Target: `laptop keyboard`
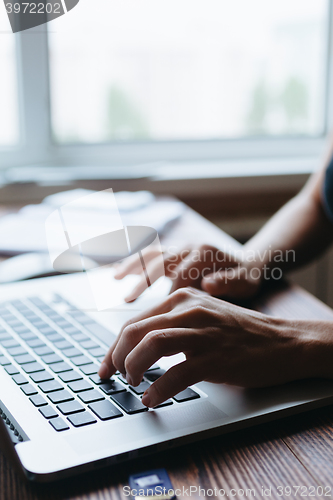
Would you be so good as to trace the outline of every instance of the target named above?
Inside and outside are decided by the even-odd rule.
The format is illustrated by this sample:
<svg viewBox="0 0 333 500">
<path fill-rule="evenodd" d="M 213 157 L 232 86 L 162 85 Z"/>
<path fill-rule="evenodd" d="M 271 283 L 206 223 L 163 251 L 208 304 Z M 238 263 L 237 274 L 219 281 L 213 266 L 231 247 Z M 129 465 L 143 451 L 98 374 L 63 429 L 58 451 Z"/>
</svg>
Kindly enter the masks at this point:
<svg viewBox="0 0 333 500">
<path fill-rule="evenodd" d="M 101 380 L 97 373 L 101 362 L 108 350 L 102 344 L 108 344 L 110 332 L 83 312 L 79 310 L 57 295 L 51 305 L 38 297 L 16 300 L 0 304 L 0 364 L 44 418 L 48 420 L 53 429 L 58 432 L 106 421 L 128 415 L 134 415 L 148 410 L 141 402 L 141 397 L 147 388 L 165 372 L 155 364 L 144 374 L 144 378 L 138 387 L 131 387 L 118 371 L 110 380 Z M 186 402 L 200 397 L 198 393 L 189 388 L 162 404 L 158 408 Z"/>
</svg>

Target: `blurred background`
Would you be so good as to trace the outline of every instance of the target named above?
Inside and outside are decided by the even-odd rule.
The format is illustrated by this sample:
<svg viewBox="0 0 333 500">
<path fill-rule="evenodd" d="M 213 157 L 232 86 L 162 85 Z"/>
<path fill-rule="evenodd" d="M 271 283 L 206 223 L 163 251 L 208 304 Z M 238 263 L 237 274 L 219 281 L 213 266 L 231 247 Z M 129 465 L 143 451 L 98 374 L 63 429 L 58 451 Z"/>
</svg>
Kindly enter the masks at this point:
<svg viewBox="0 0 333 500">
<path fill-rule="evenodd" d="M 175 195 L 242 242 L 246 241 L 276 210 L 299 190 L 309 176 L 320 164 L 333 121 L 332 50 L 332 5 L 330 0 L 281 0 L 275 3 L 264 0 L 189 0 L 161 2 L 154 0 L 98 0 L 80 0 L 79 4 L 69 13 L 43 26 L 13 35 L 2 3 L 0 7 L 0 200 L 4 209 L 30 202 L 38 202 L 48 194 L 75 187 L 122 190 L 148 189 L 157 194 Z M 333 260 L 329 254 L 305 270 L 293 277 L 326 302 L 333 306 Z"/>
</svg>

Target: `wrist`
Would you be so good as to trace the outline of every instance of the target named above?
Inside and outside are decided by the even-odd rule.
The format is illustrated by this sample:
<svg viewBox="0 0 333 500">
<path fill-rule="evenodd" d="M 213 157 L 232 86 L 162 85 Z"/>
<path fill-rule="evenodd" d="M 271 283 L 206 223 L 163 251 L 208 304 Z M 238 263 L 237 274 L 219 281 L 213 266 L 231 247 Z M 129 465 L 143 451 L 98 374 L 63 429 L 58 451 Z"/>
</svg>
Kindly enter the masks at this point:
<svg viewBox="0 0 333 500">
<path fill-rule="evenodd" d="M 333 337 L 332 333 L 333 329 L 333 323 L 325 321 L 307 321 L 301 320 L 294 323 L 294 329 L 298 332 L 299 358 L 297 362 L 299 370 L 303 378 L 333 378 Z"/>
</svg>

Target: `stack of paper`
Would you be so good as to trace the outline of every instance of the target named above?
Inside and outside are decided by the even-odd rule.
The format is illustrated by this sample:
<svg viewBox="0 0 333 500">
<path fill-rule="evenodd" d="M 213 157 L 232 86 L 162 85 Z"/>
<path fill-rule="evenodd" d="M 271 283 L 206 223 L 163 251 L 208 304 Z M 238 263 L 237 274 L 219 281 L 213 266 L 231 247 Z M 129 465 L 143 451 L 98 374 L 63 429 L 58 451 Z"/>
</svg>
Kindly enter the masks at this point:
<svg viewBox="0 0 333 500">
<path fill-rule="evenodd" d="M 102 200 L 98 205 L 90 206 L 85 205 L 84 196 L 94 192 L 82 189 L 64 192 L 49 196 L 39 205 L 29 205 L 23 208 L 16 214 L 6 215 L 0 219 L 0 255 L 17 255 L 22 253 L 33 252 L 48 253 L 45 230 L 45 222 L 48 216 L 57 208 L 82 196 L 82 210 L 78 210 L 77 217 L 78 224 L 84 224 L 82 213 L 99 212 L 98 217 L 101 222 L 110 215 L 103 205 Z M 185 206 L 180 202 L 169 200 L 156 200 L 153 194 L 145 191 L 135 193 L 123 192 L 115 193 L 117 205 L 124 226 L 148 226 L 154 228 L 160 235 L 167 230 L 168 226 L 182 215 Z M 98 199 L 103 200 L 103 196 Z"/>
</svg>

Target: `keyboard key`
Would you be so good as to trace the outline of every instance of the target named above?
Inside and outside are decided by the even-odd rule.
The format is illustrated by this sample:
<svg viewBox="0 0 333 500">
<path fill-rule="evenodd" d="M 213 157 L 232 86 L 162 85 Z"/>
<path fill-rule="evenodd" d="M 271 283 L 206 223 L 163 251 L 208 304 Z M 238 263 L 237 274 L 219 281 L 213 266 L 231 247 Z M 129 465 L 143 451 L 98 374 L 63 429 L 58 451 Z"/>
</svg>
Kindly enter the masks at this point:
<svg viewBox="0 0 333 500">
<path fill-rule="evenodd" d="M 12 327 L 15 332 L 20 335 L 20 334 L 28 332 L 30 332 L 30 329 L 26 326 L 22 324 L 14 327 Z"/>
<path fill-rule="evenodd" d="M 91 414 L 86 411 L 83 412 L 79 413 L 78 413 L 68 417 L 68 419 L 72 424 L 73 426 L 78 427 L 98 422 L 96 420 Z"/>
<path fill-rule="evenodd" d="M 105 328 L 105 327 L 88 318 L 90 320 L 91 324 L 84 324 L 84 327 L 91 333 L 95 336 L 105 344 L 108 345 L 112 344 L 116 337 L 115 336 L 111 331 Z"/>
<path fill-rule="evenodd" d="M 22 322 L 17 319 L 15 317 L 12 319 L 7 320 L 8 325 L 10 325 L 13 329 L 13 327 L 22 325 Z"/>
<path fill-rule="evenodd" d="M 14 365 L 10 364 L 5 367 L 6 372 L 10 375 L 15 375 L 20 373 L 19 371 Z"/>
<path fill-rule="evenodd" d="M 79 356 L 72 359 L 70 360 L 77 366 L 81 366 L 89 364 L 91 364 L 91 359 L 86 356 L 82 355 L 83 356 Z"/>
<path fill-rule="evenodd" d="M 15 320 L 15 316 L 10 312 L 7 309 L 1 316 L 3 317 L 1 318 L 8 322 L 14 320 Z"/>
<path fill-rule="evenodd" d="M 62 373 L 67 371 L 72 370 L 72 368 L 69 364 L 64 362 L 59 362 L 61 363 L 50 364 L 49 366 L 53 372 L 57 374 Z"/>
<path fill-rule="evenodd" d="M 62 362 L 63 360 L 61 357 L 56 354 L 52 354 L 44 356 L 40 359 L 42 359 L 44 363 L 48 364 L 59 363 L 57 362 Z"/>
<path fill-rule="evenodd" d="M 28 396 L 31 396 L 37 394 L 38 392 L 31 384 L 28 384 L 20 386 L 21 390 Z"/>
<path fill-rule="evenodd" d="M 80 343 L 84 341 L 88 341 L 89 339 L 89 337 L 85 334 L 82 333 L 79 330 L 77 331 L 81 333 L 77 333 L 72 335 L 71 334 L 71 338 L 76 341 Z"/>
<path fill-rule="evenodd" d="M 69 329 L 73 328 L 73 325 L 66 320 L 62 317 L 61 318 L 61 315 L 59 319 L 55 318 L 53 318 L 53 321 L 61 328 L 62 328 L 65 332 L 67 328 Z"/>
<path fill-rule="evenodd" d="M 49 346 L 45 345 L 46 346 L 42 346 L 35 348 L 34 347 L 34 352 L 39 356 L 44 356 L 49 354 L 54 354 L 54 351 Z"/>
<path fill-rule="evenodd" d="M 37 339 L 38 337 L 33 332 L 30 331 L 20 334 L 21 339 L 27 342 L 29 340 Z"/>
<path fill-rule="evenodd" d="M 89 323 L 95 323 L 95 321 L 84 313 L 80 311 L 77 311 L 69 313 L 78 323 L 85 325 Z"/>
<path fill-rule="evenodd" d="M 12 355 L 10 356 L 15 356 L 24 354 L 28 354 L 27 353 L 26 349 L 22 346 L 16 346 L 18 347 L 14 347 L 7 349 L 8 354 Z"/>
<path fill-rule="evenodd" d="M 91 363 L 92 364 L 85 365 L 80 368 L 81 371 L 86 375 L 90 375 L 97 374 L 97 373 L 99 369 L 100 365 L 95 364 Z"/>
<path fill-rule="evenodd" d="M 3 332 L 1 333 L 0 334 L 0 344 L 1 342 L 2 341 L 3 341 L 11 339 L 13 337 L 7 332 Z"/>
<path fill-rule="evenodd" d="M 47 316 L 53 320 L 51 321 L 55 320 L 59 320 L 63 318 L 55 311 L 51 311 L 53 312 L 48 312 Z"/>
<path fill-rule="evenodd" d="M 65 383 L 72 382 L 80 380 L 84 379 L 83 378 L 79 373 L 73 370 L 72 370 L 59 374 L 59 378 Z"/>
<path fill-rule="evenodd" d="M 128 385 L 128 383 L 126 379 L 127 378 L 124 378 L 120 373 L 118 376 L 118 379 L 126 385 Z"/>
<path fill-rule="evenodd" d="M 53 418 L 49 420 L 49 422 L 55 430 L 59 432 L 61 431 L 68 430 L 70 427 L 68 425 L 62 418 L 58 417 L 57 418 Z"/>
<path fill-rule="evenodd" d="M 199 394 L 198 394 L 190 388 L 188 388 L 183 391 L 177 394 L 174 398 L 177 402 L 183 402 L 199 398 L 200 397 Z"/>
<path fill-rule="evenodd" d="M 55 380 L 50 380 L 52 381 L 47 381 L 39 384 L 38 387 L 45 393 L 49 393 L 57 391 L 64 389 L 63 388 L 62 384 Z"/>
<path fill-rule="evenodd" d="M 0 358 L 0 365 L 3 366 L 10 365 L 11 363 L 11 361 L 3 355 L 1 355 Z"/>
<path fill-rule="evenodd" d="M 125 412 L 129 414 L 133 414 L 149 410 L 148 408 L 142 404 L 140 400 L 128 392 L 123 392 L 121 393 L 115 394 L 111 396 L 112 400 L 118 404 Z"/>
<path fill-rule="evenodd" d="M 47 336 L 47 338 L 50 342 L 54 342 L 53 343 L 58 341 L 65 340 L 63 336 L 55 332 L 54 334 L 51 334 Z"/>
<path fill-rule="evenodd" d="M 107 381 L 103 381 L 100 385 L 100 387 L 103 391 L 105 393 L 108 395 L 114 394 L 120 392 L 125 392 L 126 390 L 123 385 L 120 384 L 120 383 L 113 380 L 109 380 Z"/>
<path fill-rule="evenodd" d="M 150 386 L 150 384 L 148 382 L 144 381 L 145 382 L 141 382 L 137 387 L 134 387 L 130 386 L 130 387 L 136 394 L 140 395 L 144 393 Z"/>
<path fill-rule="evenodd" d="M 37 394 L 38 395 L 32 396 L 29 398 L 32 403 L 37 407 L 40 407 L 44 406 L 48 404 L 47 402 L 41 395 Z"/>
<path fill-rule="evenodd" d="M 58 417 L 58 416 L 57 412 L 50 406 L 48 405 L 39 409 L 40 413 L 47 419 Z"/>
<path fill-rule="evenodd" d="M 22 312 L 23 316 L 28 319 L 33 318 L 35 319 L 39 317 L 30 309 L 27 311 Z"/>
<path fill-rule="evenodd" d="M 93 387 L 88 381 L 84 380 L 79 380 L 68 384 L 68 386 L 72 391 L 76 393 L 93 389 Z"/>
<path fill-rule="evenodd" d="M 94 374 L 89 377 L 91 381 L 95 383 L 97 385 L 99 385 L 108 381 L 108 379 L 106 380 L 100 379 L 99 375 L 97 374 L 98 373 Z"/>
<path fill-rule="evenodd" d="M 59 391 L 48 394 L 48 397 L 52 403 L 57 404 L 68 401 L 72 400 L 75 398 L 66 390 L 63 390 Z"/>
<path fill-rule="evenodd" d="M 35 362 L 36 360 L 34 357 L 29 354 L 24 354 L 26 355 L 20 355 L 15 357 L 15 361 L 19 364 L 22 365 Z"/>
<path fill-rule="evenodd" d="M 83 341 L 80 342 L 82 347 L 86 349 L 91 349 L 101 347 L 98 344 L 90 339 Z"/>
<path fill-rule="evenodd" d="M 36 337 L 31 340 L 27 340 L 26 343 L 29 347 L 34 348 L 38 347 L 42 347 L 46 345 L 43 341 L 43 340 L 37 337 Z"/>
<path fill-rule="evenodd" d="M 39 297 L 29 297 L 29 299 L 28 300 L 37 307 L 44 306 L 45 304 L 45 302 Z"/>
<path fill-rule="evenodd" d="M 103 395 L 98 391 L 95 389 L 93 390 L 89 390 L 78 394 L 78 397 L 85 403 L 90 403 L 101 400 L 105 399 Z"/>
<path fill-rule="evenodd" d="M 67 334 L 72 335 L 77 333 L 81 330 L 79 330 L 75 327 L 71 325 L 72 326 L 63 327 L 63 329 Z"/>
<path fill-rule="evenodd" d="M 82 351 L 74 347 L 69 349 L 63 350 L 63 355 L 68 358 L 72 358 L 80 356 L 82 356 Z"/>
<path fill-rule="evenodd" d="M 68 349 L 70 348 L 74 348 L 73 344 L 72 344 L 66 340 L 62 340 L 54 343 L 55 347 L 59 349 L 60 350 Z"/>
<path fill-rule="evenodd" d="M 162 376 L 165 372 L 165 370 L 161 369 L 156 369 L 154 370 L 145 372 L 144 375 L 149 381 L 153 382 Z"/>
<path fill-rule="evenodd" d="M 77 319 L 76 318 L 81 316 L 85 316 L 85 314 L 80 310 L 73 306 L 72 305 L 72 310 L 67 311 L 67 314 L 71 316 L 71 318 Z"/>
<path fill-rule="evenodd" d="M 54 378 L 51 373 L 50 373 L 45 370 L 39 372 L 37 372 L 30 375 L 30 378 L 36 383 L 40 383 L 49 381 L 54 380 Z"/>
<path fill-rule="evenodd" d="M 98 417 L 103 421 L 115 418 L 122 417 L 123 415 L 110 401 L 106 400 L 98 402 L 92 403 L 88 406 L 91 411 Z"/>
<path fill-rule="evenodd" d="M 27 373 L 29 374 L 43 371 L 44 370 L 44 366 L 37 362 L 32 362 L 34 363 L 31 363 L 23 365 L 23 370 Z"/>
<path fill-rule="evenodd" d="M 39 319 L 37 320 L 31 319 L 29 320 L 37 330 L 39 330 L 46 326 L 47 327 L 49 326 L 43 321 Z"/>
<path fill-rule="evenodd" d="M 107 350 L 100 347 L 93 349 L 89 349 L 89 354 L 90 354 L 95 357 L 105 356 L 107 352 Z"/>
<path fill-rule="evenodd" d="M 29 321 L 33 324 L 33 326 L 37 328 L 41 327 L 50 326 L 42 320 L 39 316 L 35 316 L 30 318 L 29 317 Z"/>
<path fill-rule="evenodd" d="M 173 401 L 169 399 L 169 400 L 166 401 L 155 407 L 154 408 L 154 409 L 158 409 L 163 407 L 168 406 L 173 404 Z"/>
<path fill-rule="evenodd" d="M 38 328 L 41 333 L 46 336 L 48 336 L 54 333 L 56 333 L 56 330 L 47 324 L 45 326 L 41 326 Z"/>
<path fill-rule="evenodd" d="M 12 347 L 16 347 L 20 346 L 19 342 L 15 339 L 11 338 L 7 340 L 4 340 L 0 341 L 0 343 L 3 347 L 7 349 Z"/>
<path fill-rule="evenodd" d="M 28 381 L 22 374 L 19 374 L 12 376 L 12 378 L 17 385 L 22 385 L 28 383 Z"/>
<path fill-rule="evenodd" d="M 57 409 L 64 415 L 68 415 L 80 412 L 85 411 L 85 408 L 77 401 L 72 401 L 68 402 L 57 405 Z"/>
<path fill-rule="evenodd" d="M 39 331 L 43 333 L 44 331 L 46 332 L 51 328 L 49 324 L 43 320 L 42 320 L 39 322 L 34 324 L 38 329 Z"/>
</svg>

